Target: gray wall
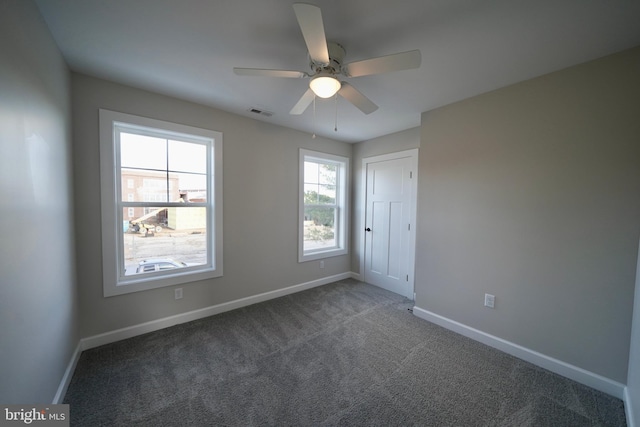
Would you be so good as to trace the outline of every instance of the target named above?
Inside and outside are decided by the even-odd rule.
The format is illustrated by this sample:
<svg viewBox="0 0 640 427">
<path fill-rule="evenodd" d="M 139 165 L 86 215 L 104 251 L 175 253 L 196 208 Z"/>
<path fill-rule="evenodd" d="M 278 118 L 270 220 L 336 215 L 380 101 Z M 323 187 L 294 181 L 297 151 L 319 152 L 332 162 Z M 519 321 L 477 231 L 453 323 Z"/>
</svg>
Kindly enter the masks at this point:
<svg viewBox="0 0 640 427">
<path fill-rule="evenodd" d="M 365 212 L 364 199 L 365 183 L 363 179 L 363 173 L 362 162 L 364 158 L 387 154 L 418 148 L 420 147 L 420 127 L 410 129 L 354 144 L 353 153 L 353 164 L 352 168 L 353 180 L 352 203 L 352 227 L 351 231 L 352 241 L 352 252 L 351 263 L 353 272 L 360 274 L 360 268 L 361 258 L 365 255 L 361 253 L 364 226 L 363 217 Z"/>
<path fill-rule="evenodd" d="M 325 269 L 319 269 L 319 261 L 297 263 L 298 165 L 299 147 L 351 157 L 352 145 L 321 138 L 312 139 L 311 135 L 227 113 L 211 108 L 77 74 L 72 74 L 73 114 L 75 162 L 76 225 L 78 252 L 77 256 L 81 314 L 81 335 L 85 337 L 314 280 L 320 278 L 350 271 L 350 255 L 325 259 Z M 183 285 L 184 299 L 175 301 L 173 287 L 103 298 L 100 223 L 100 190 L 98 120 L 98 108 L 106 109 L 220 131 L 224 135 L 224 277 Z"/>
<path fill-rule="evenodd" d="M 627 385 L 628 401 L 631 411 L 627 407 L 627 413 L 631 412 L 635 425 L 640 424 L 640 254 L 639 254 L 637 263 L 635 288 L 634 309 L 631 337 L 631 346 L 629 359 Z"/>
<path fill-rule="evenodd" d="M 629 51 L 577 66 L 424 113 L 421 134 L 416 278 L 417 306 L 474 328 L 626 384 L 640 217 L 640 47 Z M 483 308 L 484 293 L 496 295 L 496 309 Z"/>
<path fill-rule="evenodd" d="M 77 306 L 74 265 L 74 245 L 71 156 L 69 72 L 34 4 L 26 0 L 3 0 L 0 4 L 0 324 L 0 403 L 51 403 L 78 341 L 76 314 Z"/>
</svg>

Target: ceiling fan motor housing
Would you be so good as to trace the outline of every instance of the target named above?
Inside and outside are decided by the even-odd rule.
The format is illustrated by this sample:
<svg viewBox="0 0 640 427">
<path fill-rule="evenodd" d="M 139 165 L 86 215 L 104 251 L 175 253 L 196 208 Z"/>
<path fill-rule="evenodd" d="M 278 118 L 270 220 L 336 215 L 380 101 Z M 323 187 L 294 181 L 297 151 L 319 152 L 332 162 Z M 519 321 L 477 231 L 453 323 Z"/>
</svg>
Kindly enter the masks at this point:
<svg viewBox="0 0 640 427">
<path fill-rule="evenodd" d="M 329 63 L 328 65 L 316 63 L 310 57 L 310 66 L 314 74 L 318 74 L 322 72 L 328 73 L 332 75 L 342 74 L 342 68 L 344 57 L 346 52 L 343 46 L 338 43 L 334 42 L 327 42 L 327 46 L 329 55 Z"/>
</svg>

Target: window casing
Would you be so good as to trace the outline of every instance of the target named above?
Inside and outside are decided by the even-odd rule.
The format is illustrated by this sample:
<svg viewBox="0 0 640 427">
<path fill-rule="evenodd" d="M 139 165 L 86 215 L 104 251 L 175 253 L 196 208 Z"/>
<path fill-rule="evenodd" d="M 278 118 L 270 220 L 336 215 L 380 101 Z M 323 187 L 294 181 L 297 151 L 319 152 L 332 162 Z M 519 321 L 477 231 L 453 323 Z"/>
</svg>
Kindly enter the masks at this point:
<svg viewBox="0 0 640 427">
<path fill-rule="evenodd" d="M 196 281 L 222 275 L 222 133 L 100 109 L 103 270 L 104 296 L 110 296 Z"/>
<path fill-rule="evenodd" d="M 349 159 L 345 157 L 301 149 L 299 164 L 299 242 L 298 261 L 303 262 L 341 255 L 348 254 L 348 193 Z"/>
</svg>

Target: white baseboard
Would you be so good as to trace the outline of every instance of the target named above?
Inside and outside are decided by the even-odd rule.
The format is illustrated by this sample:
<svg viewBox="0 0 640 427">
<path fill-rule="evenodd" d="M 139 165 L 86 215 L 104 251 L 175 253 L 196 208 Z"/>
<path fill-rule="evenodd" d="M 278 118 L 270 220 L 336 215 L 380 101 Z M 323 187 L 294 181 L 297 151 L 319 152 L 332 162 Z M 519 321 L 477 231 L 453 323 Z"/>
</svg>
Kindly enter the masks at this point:
<svg viewBox="0 0 640 427">
<path fill-rule="evenodd" d="M 361 278 L 361 274 L 359 273 L 351 272 L 350 275 L 351 278 L 355 280 L 362 281 L 364 281 Z"/>
<path fill-rule="evenodd" d="M 52 402 L 54 404 L 60 404 L 62 403 L 67 390 L 71 380 L 82 351 L 81 342 L 79 342 L 76 347 L 73 353 L 70 361 L 66 369 L 62 379 L 55 395 Z"/>
<path fill-rule="evenodd" d="M 623 399 L 625 410 L 626 415 L 627 427 L 635 427 L 634 412 L 633 412 L 631 395 L 630 397 L 628 387 L 624 387 L 624 395 Z"/>
<path fill-rule="evenodd" d="M 336 275 L 330 276 L 277 290 L 263 293 L 216 305 L 163 318 L 81 339 L 81 349 L 85 350 L 169 327 L 218 314 L 257 303 L 291 294 L 352 277 L 352 272 L 347 272 Z"/>
<path fill-rule="evenodd" d="M 603 392 L 620 399 L 625 399 L 625 385 L 602 376 L 551 357 L 500 338 L 415 306 L 413 310 L 414 315 L 472 339 L 495 348 L 516 357 L 580 383 Z"/>
</svg>

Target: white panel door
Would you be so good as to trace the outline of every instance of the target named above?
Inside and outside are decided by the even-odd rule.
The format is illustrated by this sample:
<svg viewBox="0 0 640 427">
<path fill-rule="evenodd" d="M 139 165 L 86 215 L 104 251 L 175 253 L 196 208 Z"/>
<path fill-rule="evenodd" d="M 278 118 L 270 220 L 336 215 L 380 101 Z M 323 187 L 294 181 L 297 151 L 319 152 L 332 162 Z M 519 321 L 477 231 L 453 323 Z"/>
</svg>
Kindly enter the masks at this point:
<svg viewBox="0 0 640 427">
<path fill-rule="evenodd" d="M 413 160 L 410 156 L 366 163 L 366 189 L 364 281 L 373 284 L 413 299 L 413 253 L 411 233 L 411 223 L 414 193 L 412 172 Z"/>
</svg>

